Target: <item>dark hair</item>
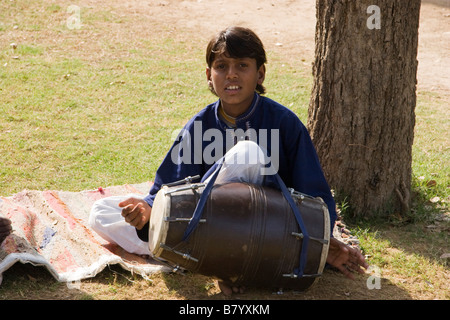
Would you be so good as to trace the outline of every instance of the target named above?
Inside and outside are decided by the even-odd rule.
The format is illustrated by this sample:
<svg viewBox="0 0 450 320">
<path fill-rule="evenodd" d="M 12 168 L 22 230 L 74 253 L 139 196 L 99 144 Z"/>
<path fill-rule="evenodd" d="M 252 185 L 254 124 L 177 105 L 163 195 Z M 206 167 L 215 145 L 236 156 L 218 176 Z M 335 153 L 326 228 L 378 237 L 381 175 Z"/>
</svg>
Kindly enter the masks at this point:
<svg viewBox="0 0 450 320">
<path fill-rule="evenodd" d="M 258 69 L 267 62 L 266 53 L 262 42 L 256 34 L 251 30 L 246 28 L 233 26 L 226 29 L 220 32 L 210 40 L 206 50 L 206 62 L 210 68 L 216 56 L 216 55 L 225 54 L 232 58 L 252 58 L 256 60 L 257 68 Z M 265 89 L 263 85 L 257 84 L 256 91 L 261 94 L 265 94 Z M 212 87 L 210 85 L 210 90 L 215 93 Z"/>
</svg>

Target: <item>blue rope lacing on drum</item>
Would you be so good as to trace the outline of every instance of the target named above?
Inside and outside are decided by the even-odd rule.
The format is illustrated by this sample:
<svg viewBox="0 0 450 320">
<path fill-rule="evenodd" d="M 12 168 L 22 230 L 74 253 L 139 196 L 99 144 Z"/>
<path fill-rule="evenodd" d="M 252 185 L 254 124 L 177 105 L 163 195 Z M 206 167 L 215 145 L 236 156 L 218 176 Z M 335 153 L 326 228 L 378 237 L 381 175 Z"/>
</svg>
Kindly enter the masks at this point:
<svg viewBox="0 0 450 320">
<path fill-rule="evenodd" d="M 299 266 L 293 273 L 298 277 L 302 277 L 304 274 L 304 269 L 306 264 L 309 239 L 309 236 L 305 226 L 301 215 L 297 206 L 292 198 L 291 194 L 278 174 L 275 174 L 275 178 L 278 185 L 289 204 L 293 212 L 297 222 L 303 235 Z M 204 189 L 195 209 L 192 217 L 187 227 L 181 241 L 186 242 L 197 226 L 202 216 L 204 207 L 218 175 L 223 163 L 222 162 L 218 162 L 214 172 Z"/>
<path fill-rule="evenodd" d="M 304 224 L 302 217 L 297 206 L 292 198 L 291 194 L 278 174 L 276 174 L 275 177 L 278 184 L 284 196 L 288 202 L 293 212 L 301 231 L 303 235 L 302 244 L 302 250 L 301 248 L 299 267 L 295 270 L 295 274 L 299 277 L 302 277 L 304 274 L 304 269 L 306 264 L 308 248 L 309 239 L 309 235 Z"/>
<path fill-rule="evenodd" d="M 198 224 L 201 218 L 203 211 L 205 205 L 212 188 L 222 166 L 223 162 L 216 162 L 217 165 L 215 171 L 208 182 L 204 189 L 195 209 L 192 217 L 187 227 L 183 236 L 182 241 L 186 242 L 193 231 L 194 231 Z"/>
</svg>

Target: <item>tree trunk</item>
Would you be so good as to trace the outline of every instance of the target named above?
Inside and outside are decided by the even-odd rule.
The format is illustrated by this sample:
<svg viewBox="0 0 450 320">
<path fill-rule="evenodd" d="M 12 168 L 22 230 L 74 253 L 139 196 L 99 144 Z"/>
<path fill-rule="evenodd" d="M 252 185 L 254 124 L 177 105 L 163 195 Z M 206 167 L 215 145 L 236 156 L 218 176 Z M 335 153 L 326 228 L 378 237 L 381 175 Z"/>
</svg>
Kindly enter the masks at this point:
<svg viewBox="0 0 450 320">
<path fill-rule="evenodd" d="M 360 216 L 387 213 L 400 213 L 409 210 L 411 181 L 412 148 L 415 122 L 416 85 L 418 34 L 420 0 L 357 0 L 316 0 L 317 15 L 315 63 L 313 68 L 314 82 L 308 114 L 308 127 L 330 186 L 335 190 L 338 201 L 346 198 L 353 214 Z"/>
</svg>

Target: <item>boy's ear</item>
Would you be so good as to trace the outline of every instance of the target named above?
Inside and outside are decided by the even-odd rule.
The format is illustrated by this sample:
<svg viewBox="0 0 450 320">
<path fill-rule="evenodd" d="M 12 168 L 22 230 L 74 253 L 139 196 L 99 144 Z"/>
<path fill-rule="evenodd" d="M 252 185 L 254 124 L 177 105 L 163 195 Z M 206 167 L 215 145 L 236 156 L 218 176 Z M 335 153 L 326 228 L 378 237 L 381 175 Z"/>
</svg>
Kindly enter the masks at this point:
<svg viewBox="0 0 450 320">
<path fill-rule="evenodd" d="M 260 86 L 264 82 L 265 78 L 266 69 L 264 63 L 263 66 L 262 64 L 258 70 L 258 83 Z"/>
<path fill-rule="evenodd" d="M 206 69 L 206 73 L 207 81 L 211 81 L 211 70 L 208 66 Z"/>
<path fill-rule="evenodd" d="M 206 74 L 208 86 L 209 90 L 214 94 L 217 95 L 214 89 L 212 81 L 211 69 L 208 66 L 206 69 Z"/>
</svg>

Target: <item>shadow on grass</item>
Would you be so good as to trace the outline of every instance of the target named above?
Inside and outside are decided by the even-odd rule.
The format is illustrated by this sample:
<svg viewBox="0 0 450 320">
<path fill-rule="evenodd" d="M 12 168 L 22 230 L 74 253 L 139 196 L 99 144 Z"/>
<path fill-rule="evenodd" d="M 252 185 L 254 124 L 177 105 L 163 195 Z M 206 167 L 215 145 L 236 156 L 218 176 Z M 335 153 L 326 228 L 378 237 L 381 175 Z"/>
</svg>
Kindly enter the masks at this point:
<svg viewBox="0 0 450 320">
<path fill-rule="evenodd" d="M 392 214 L 373 218 L 363 218 L 353 219 L 344 217 L 347 226 L 358 238 L 364 252 L 369 255 L 368 262 L 379 268 L 382 275 L 387 273 L 390 279 L 410 293 L 413 299 L 449 299 L 448 286 L 448 279 L 450 279 L 450 271 L 448 260 L 444 254 L 449 253 L 450 249 L 449 235 L 450 231 L 449 211 L 445 202 L 437 203 L 430 202 L 430 192 L 416 185 L 413 189 L 413 205 L 410 214 L 402 216 Z"/>
<path fill-rule="evenodd" d="M 205 276 L 189 273 L 185 275 L 173 274 L 167 274 L 163 276 L 165 283 L 170 290 L 176 291 L 177 295 L 186 299 L 237 300 L 406 300 L 411 299 L 410 294 L 404 289 L 396 285 L 389 280 L 383 277 L 372 269 L 368 273 L 361 275 L 357 275 L 355 280 L 347 279 L 339 272 L 332 269 L 326 269 L 321 277 L 308 289 L 304 291 L 285 290 L 266 288 L 246 288 L 244 293 L 234 294 L 229 297 L 223 295 L 213 283 L 213 279 Z"/>
<path fill-rule="evenodd" d="M 369 272 L 363 275 L 358 275 L 355 280 L 346 279 L 341 273 L 331 269 L 326 269 L 323 274 L 313 286 L 307 290 L 302 292 L 290 290 L 283 291 L 272 289 L 247 288 L 243 294 L 234 294 L 230 297 L 224 296 L 217 287 L 217 283 L 213 278 L 201 275 L 189 273 L 184 274 L 162 273 L 157 275 L 150 281 L 146 281 L 139 276 L 114 265 L 106 268 L 94 278 L 82 280 L 77 288 L 77 283 L 71 286 L 56 281 L 44 267 L 38 267 L 27 264 L 17 263 L 3 274 L 4 278 L 0 290 L 0 300 L 129 300 L 139 300 L 143 299 L 158 300 L 317 300 L 388 300 L 411 299 L 410 293 L 374 272 Z"/>
<path fill-rule="evenodd" d="M 16 263 L 3 273 L 3 281 L 0 287 L 0 300 L 89 300 L 93 298 L 81 290 L 77 289 L 76 284 L 72 286 L 57 281 L 48 271 L 45 267 L 34 266 L 29 263 L 24 264 L 20 263 Z"/>
<path fill-rule="evenodd" d="M 375 238 L 388 241 L 391 247 L 404 251 L 410 254 L 418 255 L 430 260 L 437 264 L 448 267 L 448 260 L 441 258 L 442 254 L 450 252 L 450 242 L 448 241 L 450 233 L 450 209 L 447 202 L 437 201 L 435 202 L 429 201 L 435 196 L 440 199 L 444 199 L 447 195 L 440 193 L 433 194 L 429 189 L 415 183 L 412 188 L 412 205 L 410 213 L 402 216 L 390 213 L 370 218 L 353 218 L 349 217 L 344 214 L 344 219 L 349 228 L 361 236 L 368 233 L 372 233 Z"/>
</svg>

